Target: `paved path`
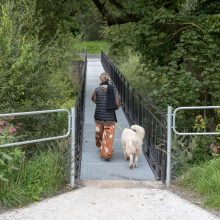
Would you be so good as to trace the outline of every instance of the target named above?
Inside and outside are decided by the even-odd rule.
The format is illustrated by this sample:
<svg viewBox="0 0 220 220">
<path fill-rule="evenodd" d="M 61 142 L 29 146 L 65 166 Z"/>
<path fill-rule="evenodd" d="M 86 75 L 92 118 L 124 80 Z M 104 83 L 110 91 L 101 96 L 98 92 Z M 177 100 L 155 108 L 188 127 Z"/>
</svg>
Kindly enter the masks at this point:
<svg viewBox="0 0 220 220">
<path fill-rule="evenodd" d="M 84 135 L 82 151 L 81 174 L 80 178 L 83 180 L 111 180 L 115 179 L 117 180 L 121 179 L 126 180 L 155 180 L 155 177 L 144 156 L 142 155 L 139 160 L 139 167 L 136 169 L 130 170 L 128 166 L 128 161 L 125 161 L 120 142 L 121 132 L 120 128 L 116 128 L 114 142 L 114 152 L 111 161 L 107 162 L 100 158 L 99 155 L 98 149 L 95 145 L 95 125 L 94 118 L 95 104 L 91 101 L 91 97 L 92 93 L 99 83 L 98 80 L 99 75 L 104 71 L 101 63 L 100 58 L 89 57 L 87 65 L 86 93 L 85 102 L 85 114 L 84 131 Z M 121 128 L 129 127 L 127 120 L 121 108 L 116 111 L 118 122 Z"/>
<path fill-rule="evenodd" d="M 220 218 L 183 199 L 171 192 L 158 185 L 158 182 L 142 183 L 144 182 L 130 182 L 125 185 L 126 181 L 113 183 L 109 181 L 103 183 L 99 181 L 81 188 L 63 194 L 52 198 L 47 199 L 41 202 L 33 204 L 28 207 L 7 212 L 0 215 L 0 220 L 216 220 Z"/>
</svg>

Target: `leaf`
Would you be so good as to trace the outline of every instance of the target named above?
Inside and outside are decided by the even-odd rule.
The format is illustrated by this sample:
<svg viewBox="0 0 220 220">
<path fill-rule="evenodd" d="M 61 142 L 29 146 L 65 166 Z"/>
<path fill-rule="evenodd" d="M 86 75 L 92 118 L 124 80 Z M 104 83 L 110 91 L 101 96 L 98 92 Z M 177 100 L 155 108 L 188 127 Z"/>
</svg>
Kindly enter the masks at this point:
<svg viewBox="0 0 220 220">
<path fill-rule="evenodd" d="M 2 153 L 3 158 L 5 158 L 5 159 L 10 161 L 14 159 L 9 155 L 3 152 Z"/>
<path fill-rule="evenodd" d="M 0 160 L 0 164 L 5 165 L 4 161 L 1 159 Z"/>
<path fill-rule="evenodd" d="M 8 182 L 8 178 L 7 180 L 4 176 L 4 174 L 0 173 L 0 180 L 6 182 Z"/>
</svg>

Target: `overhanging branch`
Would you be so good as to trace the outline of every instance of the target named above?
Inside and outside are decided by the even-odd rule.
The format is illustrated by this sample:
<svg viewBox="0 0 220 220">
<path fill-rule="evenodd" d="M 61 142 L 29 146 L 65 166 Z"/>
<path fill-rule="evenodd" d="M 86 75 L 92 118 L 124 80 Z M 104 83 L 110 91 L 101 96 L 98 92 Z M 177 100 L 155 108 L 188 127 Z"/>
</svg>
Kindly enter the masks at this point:
<svg viewBox="0 0 220 220">
<path fill-rule="evenodd" d="M 121 16 L 114 17 L 114 16 L 109 13 L 105 6 L 105 2 L 103 3 L 100 2 L 100 0 L 93 0 L 93 1 L 96 6 L 98 10 L 101 14 L 103 18 L 107 23 L 108 27 L 109 26 L 117 24 L 123 24 L 131 22 L 138 22 L 142 18 L 132 13 L 126 13 L 125 15 Z M 111 3 L 119 9 L 124 10 L 123 6 L 119 3 L 117 1 L 111 0 L 110 1 Z"/>
<path fill-rule="evenodd" d="M 123 24 L 131 22 L 137 22 L 141 20 L 141 18 L 136 16 L 136 15 L 130 13 L 128 14 L 124 15 L 126 16 L 114 17 L 115 18 L 111 17 L 110 20 L 108 17 L 107 22 L 107 23 L 109 26 L 117 24 Z"/>
<path fill-rule="evenodd" d="M 117 8 L 121 10 L 125 10 L 124 9 L 123 5 L 115 0 L 109 0 L 109 2 Z"/>
</svg>

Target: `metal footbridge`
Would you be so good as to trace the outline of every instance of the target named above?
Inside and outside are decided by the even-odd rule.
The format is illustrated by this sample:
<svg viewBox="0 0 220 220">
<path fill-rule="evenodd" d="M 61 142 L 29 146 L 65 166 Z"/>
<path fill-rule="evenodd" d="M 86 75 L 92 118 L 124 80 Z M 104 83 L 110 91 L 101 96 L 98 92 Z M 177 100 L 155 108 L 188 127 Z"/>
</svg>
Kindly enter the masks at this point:
<svg viewBox="0 0 220 220">
<path fill-rule="evenodd" d="M 133 169 L 129 169 L 128 165 L 128 161 L 125 161 L 123 152 L 121 146 L 120 139 L 122 131 L 121 129 L 130 127 L 129 123 L 122 108 L 116 111 L 118 122 L 118 127 L 116 126 L 114 142 L 114 147 L 113 156 L 110 161 L 106 161 L 99 157 L 99 150 L 95 144 L 95 125 L 94 118 L 95 104 L 91 100 L 91 95 L 94 90 L 98 85 L 98 78 L 100 74 L 104 71 L 100 58 L 88 57 L 87 62 L 87 69 L 85 89 L 85 102 L 84 119 L 83 134 L 82 151 L 82 155 L 80 177 L 81 180 L 139 180 L 155 180 L 155 176 L 152 171 L 143 153 L 139 159 L 138 168 Z"/>
</svg>

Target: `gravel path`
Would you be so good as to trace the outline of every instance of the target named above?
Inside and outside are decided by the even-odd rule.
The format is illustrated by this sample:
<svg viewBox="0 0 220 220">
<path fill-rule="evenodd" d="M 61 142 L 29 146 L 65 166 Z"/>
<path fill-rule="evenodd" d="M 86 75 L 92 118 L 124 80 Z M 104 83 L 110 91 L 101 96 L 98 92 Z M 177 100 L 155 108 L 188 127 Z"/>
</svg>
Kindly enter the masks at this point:
<svg viewBox="0 0 220 220">
<path fill-rule="evenodd" d="M 86 186 L 31 205 L 25 208 L 18 209 L 0 214 L 0 220 L 76 220 L 134 220 L 167 220 L 197 220 L 216 220 L 220 218 L 180 197 L 155 183 L 136 183 L 128 184 L 117 182 L 113 184 L 110 182 L 104 182 L 104 184 L 90 184 Z"/>
</svg>

